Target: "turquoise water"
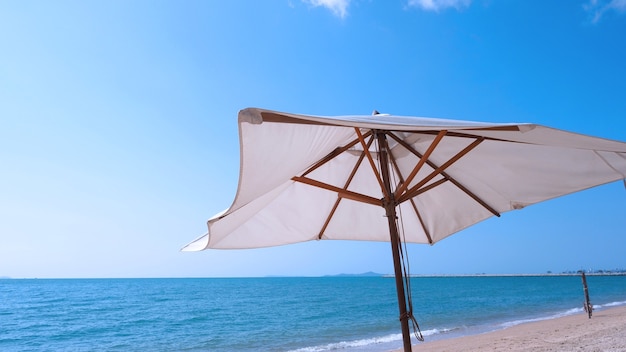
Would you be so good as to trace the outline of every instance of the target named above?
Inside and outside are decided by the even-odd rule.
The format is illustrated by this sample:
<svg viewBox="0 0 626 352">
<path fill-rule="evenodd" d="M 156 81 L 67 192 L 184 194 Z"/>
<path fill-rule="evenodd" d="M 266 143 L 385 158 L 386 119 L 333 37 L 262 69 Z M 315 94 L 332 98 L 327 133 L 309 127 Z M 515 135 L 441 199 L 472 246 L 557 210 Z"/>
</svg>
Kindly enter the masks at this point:
<svg viewBox="0 0 626 352">
<path fill-rule="evenodd" d="M 402 347 L 394 279 L 378 277 L 324 277 L 317 278 L 157 279 L 24 279 L 0 280 L 0 351 L 251 351 L 383 351 Z M 581 313 L 584 298 L 580 276 L 538 276 L 534 277 L 450 277 L 412 278 L 412 284 L 415 315 L 427 340 L 431 340 L 498 329 L 523 322 Z M 626 304 L 626 276 L 588 276 L 591 300 L 597 309 Z"/>
</svg>

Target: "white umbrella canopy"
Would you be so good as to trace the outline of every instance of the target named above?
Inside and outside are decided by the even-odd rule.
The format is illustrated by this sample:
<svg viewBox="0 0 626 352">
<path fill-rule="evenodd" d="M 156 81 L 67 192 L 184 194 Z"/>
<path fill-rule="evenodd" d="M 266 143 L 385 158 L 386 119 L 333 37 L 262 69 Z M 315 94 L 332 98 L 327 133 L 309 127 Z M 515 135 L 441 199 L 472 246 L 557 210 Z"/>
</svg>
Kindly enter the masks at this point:
<svg viewBox="0 0 626 352">
<path fill-rule="evenodd" d="M 432 244 L 484 219 L 539 202 L 599 185 L 626 178 L 626 143 L 591 137 L 533 124 L 499 124 L 385 115 L 325 117 L 300 115 L 250 108 L 239 112 L 239 123 L 241 164 L 238 190 L 233 205 L 208 221 L 208 233 L 183 248 L 186 252 L 211 248 L 232 249 L 267 247 L 320 239 L 389 241 L 389 228 L 382 199 L 386 197 L 381 182 L 380 170 L 379 145 L 372 141 L 374 130 L 385 131 L 393 195 L 403 227 L 405 242 Z"/>
<path fill-rule="evenodd" d="M 208 221 L 208 233 L 186 246 L 183 250 L 259 248 L 315 240 L 358 240 L 391 242 L 404 350 L 411 351 L 409 320 L 414 321 L 409 284 L 402 260 L 403 242 L 433 244 L 465 228 L 492 216 L 595 186 L 626 178 L 626 143 L 582 135 L 533 124 L 500 124 L 385 115 L 324 117 L 293 114 L 253 108 L 239 111 L 240 169 L 238 190 L 232 205 Z"/>
</svg>

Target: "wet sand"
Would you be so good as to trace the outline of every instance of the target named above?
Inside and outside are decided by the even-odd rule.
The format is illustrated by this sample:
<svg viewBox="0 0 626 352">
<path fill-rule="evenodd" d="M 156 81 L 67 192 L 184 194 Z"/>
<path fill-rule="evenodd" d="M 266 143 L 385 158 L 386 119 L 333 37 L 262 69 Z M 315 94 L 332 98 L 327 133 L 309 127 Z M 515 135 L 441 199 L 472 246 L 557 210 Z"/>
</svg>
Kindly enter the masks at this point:
<svg viewBox="0 0 626 352">
<path fill-rule="evenodd" d="M 515 352 L 519 351 L 548 352 L 567 352 L 576 351 L 611 352 L 626 351 L 626 306 L 617 307 L 594 311 L 591 320 L 585 313 L 548 320 L 522 324 L 501 330 L 482 334 L 429 342 L 427 341 L 413 346 L 414 351 L 443 352 L 448 351 L 478 352 L 483 351 L 502 351 Z"/>
</svg>

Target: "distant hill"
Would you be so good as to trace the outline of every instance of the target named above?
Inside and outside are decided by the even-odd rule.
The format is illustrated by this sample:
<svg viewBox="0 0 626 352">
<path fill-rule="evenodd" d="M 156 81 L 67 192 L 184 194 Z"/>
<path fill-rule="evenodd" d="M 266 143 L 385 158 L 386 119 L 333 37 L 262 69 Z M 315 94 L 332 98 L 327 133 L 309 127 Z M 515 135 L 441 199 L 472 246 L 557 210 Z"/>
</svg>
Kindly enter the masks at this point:
<svg viewBox="0 0 626 352">
<path fill-rule="evenodd" d="M 348 274 L 344 273 L 333 275 L 326 275 L 323 277 L 380 277 L 387 276 L 384 274 L 376 273 L 369 271 L 371 272 L 367 272 L 358 274 Z"/>
</svg>

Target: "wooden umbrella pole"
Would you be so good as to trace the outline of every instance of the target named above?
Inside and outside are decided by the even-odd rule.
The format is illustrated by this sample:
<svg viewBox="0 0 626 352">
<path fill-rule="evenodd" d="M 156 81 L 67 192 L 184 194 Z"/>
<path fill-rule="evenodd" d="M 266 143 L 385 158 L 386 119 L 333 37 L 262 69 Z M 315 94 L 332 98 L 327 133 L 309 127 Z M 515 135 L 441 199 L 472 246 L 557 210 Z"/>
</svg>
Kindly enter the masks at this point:
<svg viewBox="0 0 626 352">
<path fill-rule="evenodd" d="M 411 352 L 412 350 L 409 326 L 409 316 L 410 312 L 408 312 L 403 277 L 402 265 L 400 257 L 400 242 L 396 220 L 396 205 L 391 186 L 386 148 L 386 137 L 384 131 L 375 131 L 375 136 L 377 140 L 379 149 L 379 159 L 383 184 L 386 189 L 386 196 L 383 203 L 388 221 L 394 266 L 394 273 L 397 293 L 404 350 L 406 352 Z"/>
</svg>

